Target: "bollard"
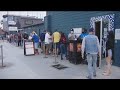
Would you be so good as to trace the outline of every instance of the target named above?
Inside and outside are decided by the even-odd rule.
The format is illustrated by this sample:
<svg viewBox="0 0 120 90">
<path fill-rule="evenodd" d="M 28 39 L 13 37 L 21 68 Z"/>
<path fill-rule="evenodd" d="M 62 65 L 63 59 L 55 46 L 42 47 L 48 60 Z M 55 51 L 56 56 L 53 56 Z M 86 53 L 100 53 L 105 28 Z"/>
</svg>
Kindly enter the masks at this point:
<svg viewBox="0 0 120 90">
<path fill-rule="evenodd" d="M 2 63 L 2 67 L 6 67 L 3 65 L 3 46 L 1 44 L 1 55 Z"/>
</svg>

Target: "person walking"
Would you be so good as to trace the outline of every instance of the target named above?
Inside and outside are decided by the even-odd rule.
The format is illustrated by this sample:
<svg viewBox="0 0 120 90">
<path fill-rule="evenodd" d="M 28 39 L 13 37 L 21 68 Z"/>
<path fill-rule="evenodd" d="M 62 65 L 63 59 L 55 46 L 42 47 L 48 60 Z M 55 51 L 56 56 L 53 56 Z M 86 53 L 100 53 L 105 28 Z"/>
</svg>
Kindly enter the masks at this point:
<svg viewBox="0 0 120 90">
<path fill-rule="evenodd" d="M 84 58 L 84 52 L 86 52 L 88 65 L 88 74 L 87 78 L 89 79 L 93 79 L 91 78 L 96 77 L 96 69 L 97 59 L 98 53 L 100 57 L 100 49 L 98 37 L 95 35 L 94 34 L 94 30 L 95 29 L 91 28 L 89 30 L 89 35 L 87 35 L 87 36 L 83 38 L 82 45 L 82 58 Z"/>
<path fill-rule="evenodd" d="M 107 64 L 106 69 L 103 74 L 103 75 L 108 76 L 111 74 L 111 64 L 113 55 L 114 41 L 114 35 L 113 31 L 109 31 L 108 34 L 107 39 L 108 39 L 106 43 L 106 53 L 107 51 L 106 55 L 107 57 L 106 58 L 106 62 Z"/>
</svg>

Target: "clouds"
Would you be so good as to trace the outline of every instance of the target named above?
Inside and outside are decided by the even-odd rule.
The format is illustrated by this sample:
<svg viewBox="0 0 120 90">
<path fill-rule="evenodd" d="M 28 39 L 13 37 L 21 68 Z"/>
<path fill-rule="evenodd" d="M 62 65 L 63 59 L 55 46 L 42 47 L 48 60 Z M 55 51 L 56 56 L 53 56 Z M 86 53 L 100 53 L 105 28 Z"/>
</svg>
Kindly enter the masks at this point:
<svg viewBox="0 0 120 90">
<path fill-rule="evenodd" d="M 8 10 L 8 14 L 13 15 L 28 16 L 26 15 L 31 16 L 35 16 L 39 18 L 44 18 L 45 15 L 46 17 L 46 11 L 9 11 Z M 4 18 L 2 16 L 6 14 L 7 14 L 7 11 L 0 11 L 0 21 Z M 2 27 L 1 23 L 0 26 L 1 27 Z"/>
</svg>

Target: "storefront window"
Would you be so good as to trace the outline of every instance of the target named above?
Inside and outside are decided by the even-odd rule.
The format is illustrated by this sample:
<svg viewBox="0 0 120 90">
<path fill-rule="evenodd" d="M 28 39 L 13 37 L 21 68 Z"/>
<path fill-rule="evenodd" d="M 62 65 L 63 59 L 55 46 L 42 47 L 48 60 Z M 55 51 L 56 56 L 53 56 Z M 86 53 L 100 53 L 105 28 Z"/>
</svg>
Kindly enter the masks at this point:
<svg viewBox="0 0 120 90">
<path fill-rule="evenodd" d="M 9 16 L 8 19 L 8 21 L 13 21 L 13 16 Z"/>
</svg>

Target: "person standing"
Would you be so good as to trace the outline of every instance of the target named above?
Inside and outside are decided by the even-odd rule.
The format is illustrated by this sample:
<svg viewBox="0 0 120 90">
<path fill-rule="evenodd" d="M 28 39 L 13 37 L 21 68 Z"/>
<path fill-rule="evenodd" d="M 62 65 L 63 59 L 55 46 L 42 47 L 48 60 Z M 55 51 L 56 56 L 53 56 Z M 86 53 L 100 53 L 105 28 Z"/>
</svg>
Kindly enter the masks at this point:
<svg viewBox="0 0 120 90">
<path fill-rule="evenodd" d="M 84 52 L 86 52 L 88 65 L 88 74 L 87 78 L 89 79 L 93 79 L 91 78 L 96 77 L 96 69 L 97 59 L 98 53 L 100 57 L 100 49 L 98 37 L 95 35 L 94 34 L 94 30 L 95 29 L 91 28 L 89 30 L 89 35 L 87 35 L 87 36 L 83 38 L 82 45 L 82 58 L 84 58 Z"/>
<path fill-rule="evenodd" d="M 50 43 L 49 39 L 51 38 L 49 33 L 50 32 L 46 31 L 45 38 L 45 50 L 44 48 L 45 52 L 45 55 L 48 55 L 49 51 Z"/>
<path fill-rule="evenodd" d="M 71 31 L 68 36 L 68 40 L 75 40 L 75 36 L 74 31 L 72 28 Z"/>
<path fill-rule="evenodd" d="M 54 42 L 53 47 L 53 57 L 54 55 L 54 54 L 58 56 L 59 44 L 60 39 L 61 35 L 60 34 L 56 29 L 52 36 L 53 44 Z"/>
<path fill-rule="evenodd" d="M 52 33 L 50 31 L 49 36 L 50 34 L 49 43 L 50 41 L 49 48 L 49 54 L 52 54 L 52 48 L 53 44 L 52 37 Z"/>
<path fill-rule="evenodd" d="M 64 53 L 67 60 L 67 46 L 66 43 L 67 45 L 66 41 L 67 43 L 66 38 L 64 34 L 64 33 L 61 32 L 60 45 L 61 56 L 61 60 L 63 60 L 63 57 Z"/>
<path fill-rule="evenodd" d="M 23 38 L 23 42 L 24 54 L 24 56 L 26 52 L 25 51 L 25 41 L 28 40 L 29 34 L 28 36 L 27 32 L 24 32 Z"/>
<path fill-rule="evenodd" d="M 114 35 L 113 31 L 109 31 L 108 34 L 107 39 L 108 39 L 106 43 L 106 53 L 107 51 L 106 56 L 107 56 L 106 59 L 107 66 L 105 71 L 104 71 L 103 75 L 108 76 L 111 74 L 111 64 L 113 55 L 112 51 L 113 53 L 114 43 Z"/>
<path fill-rule="evenodd" d="M 42 49 L 41 53 L 45 52 L 44 47 L 45 49 L 45 37 L 46 31 L 45 31 L 40 34 L 41 46 L 41 51 Z"/>
<path fill-rule="evenodd" d="M 34 43 L 35 50 L 35 54 L 39 55 L 38 49 L 39 41 L 39 37 L 33 30 L 33 34 L 32 39 Z"/>
<path fill-rule="evenodd" d="M 79 37 L 80 43 L 82 43 L 83 38 L 88 35 L 87 31 L 88 30 L 84 28 L 83 27 L 82 32 Z M 84 51 L 84 59 L 82 61 L 83 65 L 85 63 L 86 64 L 87 63 L 86 59 L 86 55 Z"/>
<path fill-rule="evenodd" d="M 84 28 L 83 27 L 81 35 L 79 37 L 82 41 L 84 37 L 88 35 L 87 30 Z"/>
<path fill-rule="evenodd" d="M 19 30 L 18 33 L 18 47 L 21 46 L 21 42 L 22 36 Z"/>
</svg>

